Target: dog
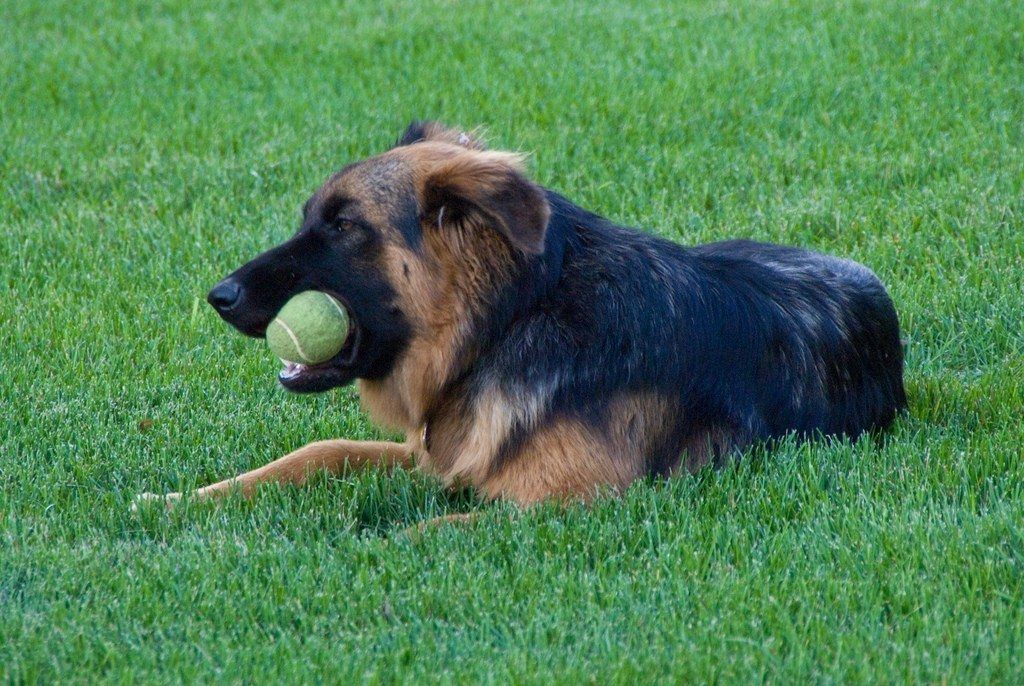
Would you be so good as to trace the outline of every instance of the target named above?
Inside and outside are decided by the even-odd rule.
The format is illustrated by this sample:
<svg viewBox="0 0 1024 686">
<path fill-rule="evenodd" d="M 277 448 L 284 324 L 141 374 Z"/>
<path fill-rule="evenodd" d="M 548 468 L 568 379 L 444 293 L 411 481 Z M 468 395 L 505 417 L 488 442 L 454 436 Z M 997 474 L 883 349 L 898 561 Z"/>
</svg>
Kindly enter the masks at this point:
<svg viewBox="0 0 1024 686">
<path fill-rule="evenodd" d="M 261 482 L 302 483 L 314 472 L 373 466 L 424 469 L 448 484 L 473 487 L 484 499 L 507 499 L 524 506 L 546 500 L 588 500 L 601 493 L 618 494 L 639 478 L 664 477 L 722 463 L 748 446 L 793 435 L 856 437 L 885 430 L 906 407 L 900 328 L 892 300 L 876 274 L 856 262 L 802 249 L 737 239 L 689 248 L 610 222 L 528 179 L 519 154 L 487 150 L 478 136 L 432 122 L 413 122 L 392 149 L 334 173 L 304 205 L 300 229 L 292 238 L 249 262 L 212 288 L 207 299 L 224 320 L 246 335 L 260 338 L 279 309 L 294 295 L 311 288 L 329 293 L 345 305 L 352 323 L 348 340 L 334 359 L 312 366 L 286 364 L 278 379 L 290 392 L 321 392 L 356 382 L 362 405 L 376 422 L 404 434 L 404 443 L 330 440 L 312 443 L 263 467 L 198 490 L 194 498 L 216 497 L 236 489 L 247 495 Z M 159 496 L 171 503 L 180 495 Z"/>
</svg>

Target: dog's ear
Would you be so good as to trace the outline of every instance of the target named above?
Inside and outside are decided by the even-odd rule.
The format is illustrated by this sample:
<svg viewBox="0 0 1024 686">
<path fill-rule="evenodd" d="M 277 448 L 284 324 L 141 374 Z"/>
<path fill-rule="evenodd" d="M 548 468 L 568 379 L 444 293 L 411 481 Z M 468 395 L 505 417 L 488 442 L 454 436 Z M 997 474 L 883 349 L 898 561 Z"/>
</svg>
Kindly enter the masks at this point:
<svg viewBox="0 0 1024 686">
<path fill-rule="evenodd" d="M 455 128 L 447 127 L 435 121 L 412 121 L 394 147 L 406 146 L 425 141 L 444 142 L 476 150 L 485 150 L 485 145 L 478 130 L 470 131 L 465 131 Z"/>
<path fill-rule="evenodd" d="M 550 207 L 543 190 L 527 178 L 522 171 L 522 158 L 517 154 L 500 152 L 476 152 L 460 155 L 441 161 L 426 177 L 423 193 L 424 220 L 439 226 L 449 222 L 474 221 L 497 230 L 516 248 L 527 254 L 543 253 L 545 236 L 550 215 Z"/>
</svg>

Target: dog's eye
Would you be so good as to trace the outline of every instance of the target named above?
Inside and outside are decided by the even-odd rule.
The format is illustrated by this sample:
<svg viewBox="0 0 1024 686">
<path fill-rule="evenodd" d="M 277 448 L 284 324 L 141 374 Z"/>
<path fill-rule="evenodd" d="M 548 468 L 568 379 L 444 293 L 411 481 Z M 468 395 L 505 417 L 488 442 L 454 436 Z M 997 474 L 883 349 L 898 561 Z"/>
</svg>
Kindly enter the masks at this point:
<svg viewBox="0 0 1024 686">
<path fill-rule="evenodd" d="M 338 217 L 329 223 L 330 230 L 336 238 L 334 239 L 347 247 L 352 249 L 364 247 L 368 244 L 372 236 L 372 231 L 366 224 L 358 220 L 342 217 Z"/>
<path fill-rule="evenodd" d="M 337 229 L 341 231 L 348 231 L 360 228 L 361 226 L 358 222 L 344 217 L 337 217 L 332 224 Z"/>
</svg>

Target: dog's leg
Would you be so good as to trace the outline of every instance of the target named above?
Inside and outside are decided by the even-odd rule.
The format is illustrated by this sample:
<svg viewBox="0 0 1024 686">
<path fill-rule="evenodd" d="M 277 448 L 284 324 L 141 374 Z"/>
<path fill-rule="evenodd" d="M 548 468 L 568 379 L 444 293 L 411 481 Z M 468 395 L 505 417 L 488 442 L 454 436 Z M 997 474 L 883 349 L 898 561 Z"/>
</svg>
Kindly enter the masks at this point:
<svg viewBox="0 0 1024 686">
<path fill-rule="evenodd" d="M 191 497 L 198 500 L 218 497 L 236 491 L 247 498 L 259 484 L 270 482 L 281 484 L 304 484 L 313 473 L 322 470 L 337 474 L 347 468 L 354 469 L 371 466 L 396 467 L 407 468 L 416 464 L 409 445 L 389 442 L 361 442 L 338 439 L 311 443 L 268 464 L 235 477 L 193 491 Z M 133 510 L 140 502 L 153 501 L 163 501 L 169 508 L 181 498 L 181 493 L 172 493 L 164 495 L 145 493 L 137 497 Z"/>
</svg>

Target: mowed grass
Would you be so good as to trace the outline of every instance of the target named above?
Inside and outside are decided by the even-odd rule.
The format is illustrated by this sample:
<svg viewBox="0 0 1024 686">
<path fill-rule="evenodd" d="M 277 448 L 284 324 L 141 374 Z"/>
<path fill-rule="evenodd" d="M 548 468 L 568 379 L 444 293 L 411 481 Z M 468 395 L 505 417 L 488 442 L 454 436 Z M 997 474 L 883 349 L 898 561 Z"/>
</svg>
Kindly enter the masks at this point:
<svg viewBox="0 0 1024 686">
<path fill-rule="evenodd" d="M 1024 310 L 1024 4 L 1012 2 L 609 2 L 564 6 L 551 3 L 95 2 L 11 0 L 0 10 L 0 681 L 451 682 L 880 682 L 1019 683 L 1024 677 L 1024 371 L 1021 317 Z M 744 236 L 812 247 L 866 262 L 889 285 L 909 340 L 907 379 L 912 410 L 884 441 L 795 443 L 745 456 L 734 468 L 633 487 L 621 500 L 524 512 L 443 491 L 421 475 L 369 473 L 318 479 L 310 489 L 263 489 L 254 500 L 130 514 L 135 493 L 188 489 L 252 468 L 316 438 L 386 436 L 362 415 L 352 388 L 310 398 L 287 395 L 274 382 L 278 366 L 263 346 L 230 331 L 202 301 L 208 286 L 244 261 L 291 234 L 306 196 L 336 167 L 386 148 L 414 116 L 488 128 L 493 145 L 529 151 L 535 177 L 593 210 L 685 243 Z M 435 529 L 416 541 L 397 535 L 407 525 L 450 511 L 483 511 L 473 527 Z"/>
</svg>

